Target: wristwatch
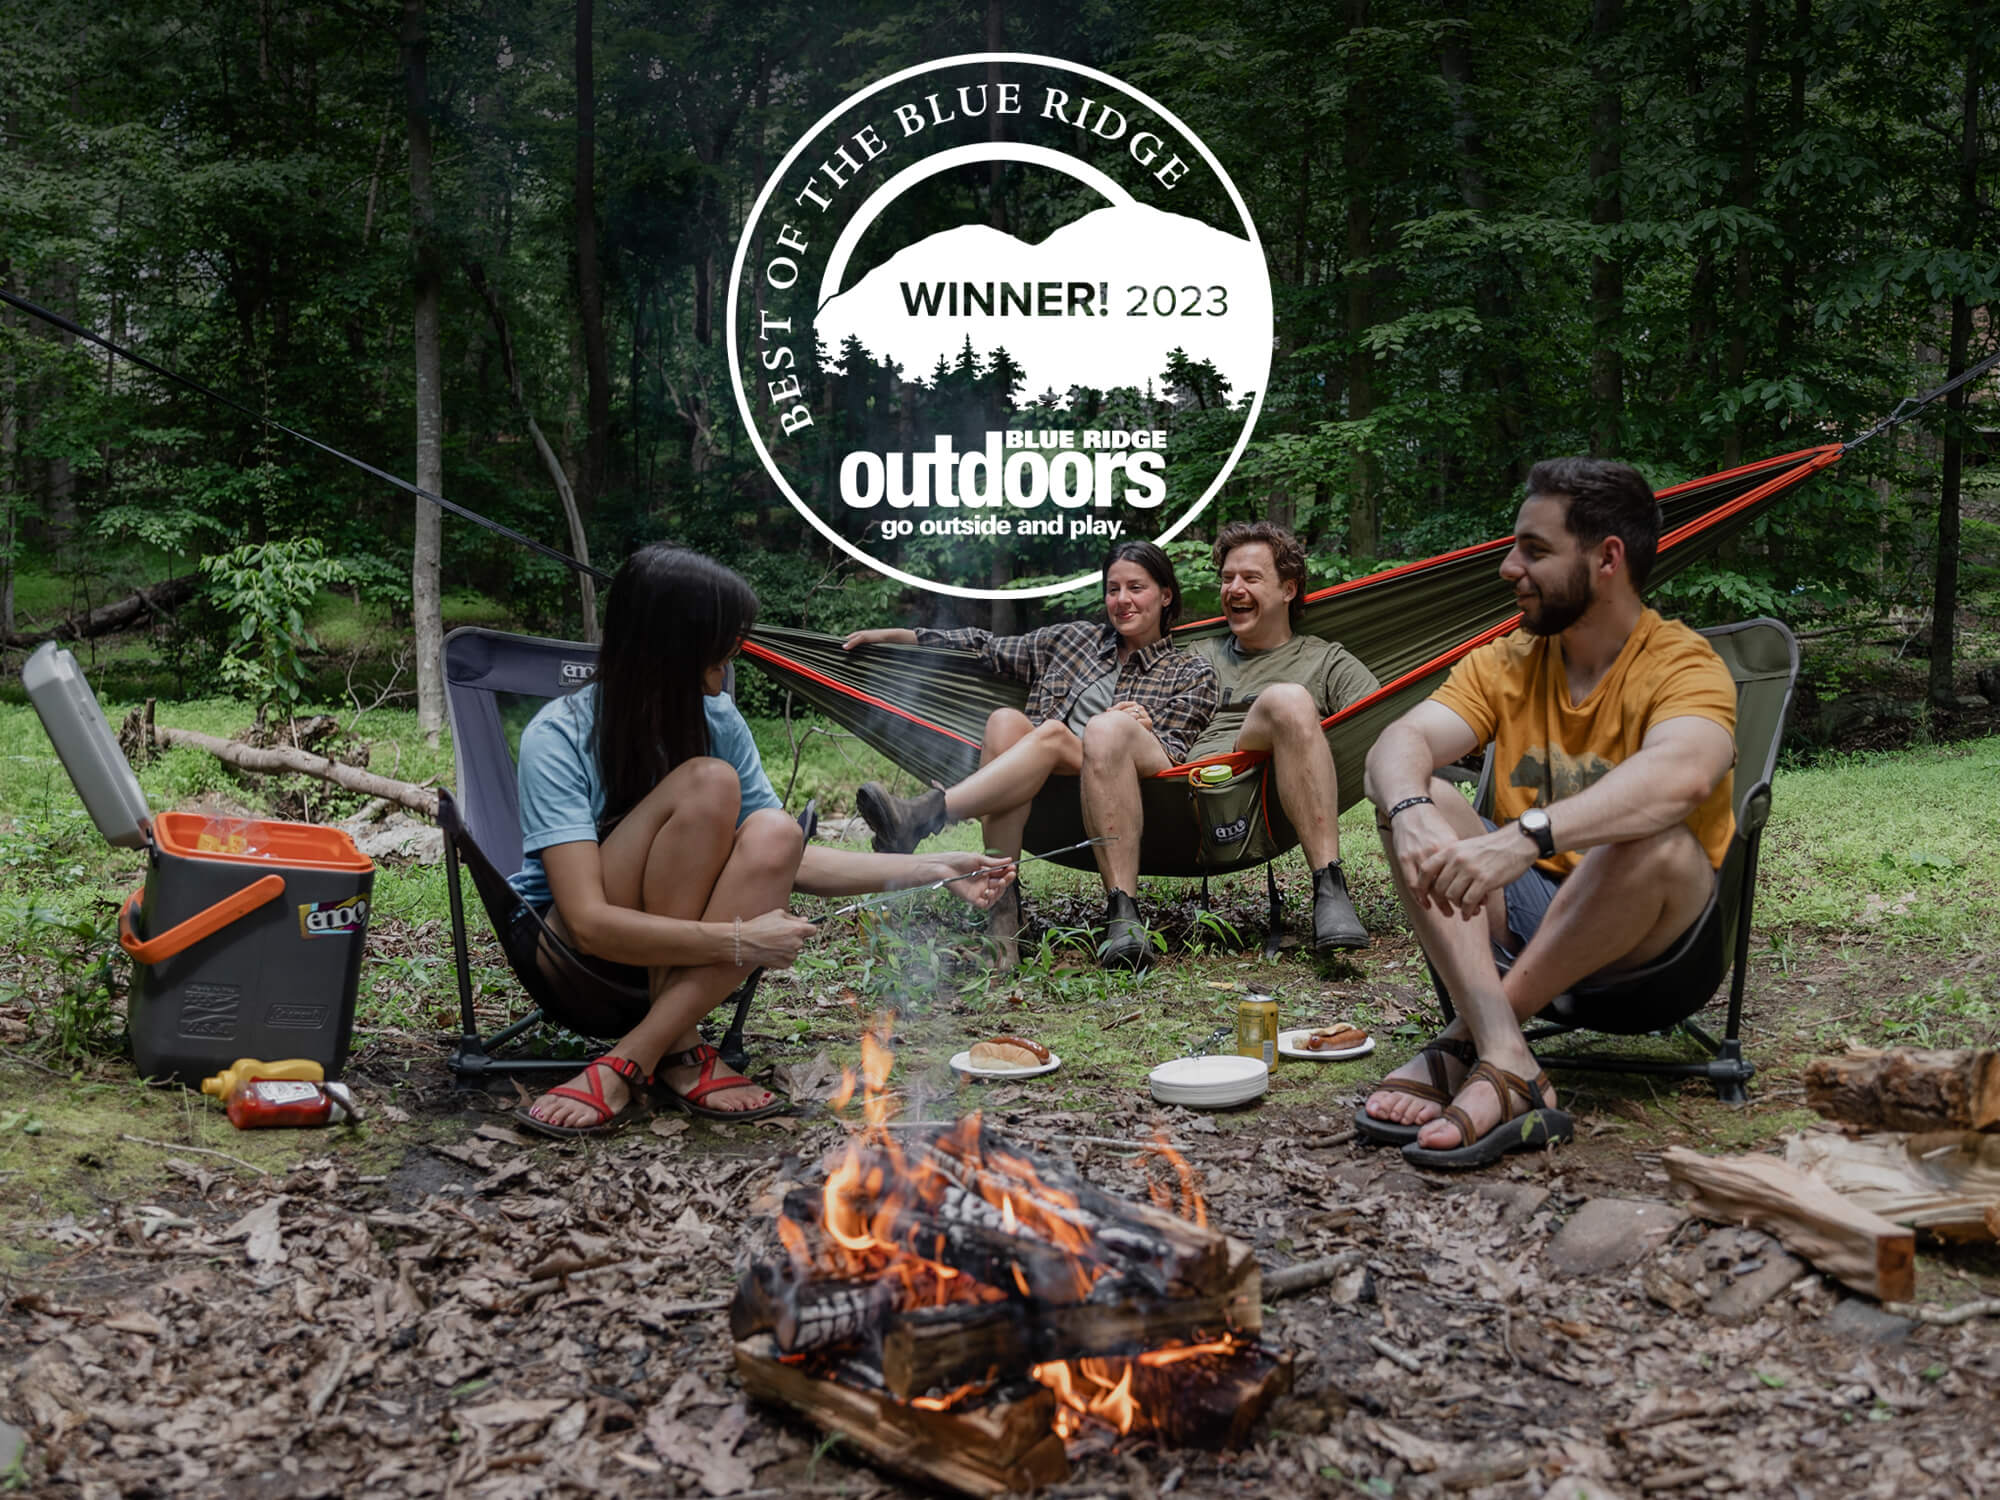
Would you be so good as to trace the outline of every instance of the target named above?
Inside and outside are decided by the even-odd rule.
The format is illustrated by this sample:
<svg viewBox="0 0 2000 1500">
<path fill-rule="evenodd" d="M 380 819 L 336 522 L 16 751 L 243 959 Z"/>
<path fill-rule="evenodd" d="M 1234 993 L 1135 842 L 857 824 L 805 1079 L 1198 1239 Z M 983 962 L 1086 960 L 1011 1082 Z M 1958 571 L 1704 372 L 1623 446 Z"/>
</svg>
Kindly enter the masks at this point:
<svg viewBox="0 0 2000 1500">
<path fill-rule="evenodd" d="M 1548 811 L 1539 807 L 1530 807 L 1519 816 L 1517 823 L 1522 833 L 1534 841 L 1540 857 L 1545 859 L 1554 857 L 1557 852 Z"/>
</svg>

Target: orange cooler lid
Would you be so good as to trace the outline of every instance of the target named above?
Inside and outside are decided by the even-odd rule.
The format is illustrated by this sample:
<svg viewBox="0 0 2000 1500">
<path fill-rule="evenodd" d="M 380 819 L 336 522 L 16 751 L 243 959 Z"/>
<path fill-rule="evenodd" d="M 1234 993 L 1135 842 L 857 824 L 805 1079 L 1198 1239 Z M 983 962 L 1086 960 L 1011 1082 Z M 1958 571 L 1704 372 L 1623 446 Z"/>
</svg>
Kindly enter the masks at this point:
<svg viewBox="0 0 2000 1500">
<path fill-rule="evenodd" d="M 317 868 L 363 873 L 374 869 L 372 860 L 360 852 L 347 832 L 330 826 L 263 820 L 221 820 L 206 815 L 183 812 L 163 812 L 153 819 L 153 839 L 162 851 L 186 858 L 213 859 L 242 864 Z"/>
</svg>

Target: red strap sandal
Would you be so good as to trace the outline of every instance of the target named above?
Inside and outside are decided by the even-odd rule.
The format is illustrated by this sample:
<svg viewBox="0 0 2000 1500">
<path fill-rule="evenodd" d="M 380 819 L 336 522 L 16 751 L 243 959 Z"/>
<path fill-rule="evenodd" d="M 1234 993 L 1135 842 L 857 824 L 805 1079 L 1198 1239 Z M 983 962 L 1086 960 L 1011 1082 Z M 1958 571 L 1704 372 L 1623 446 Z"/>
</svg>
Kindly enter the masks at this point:
<svg viewBox="0 0 2000 1500">
<path fill-rule="evenodd" d="M 552 1087 L 542 1096 L 568 1099 L 581 1103 L 595 1112 L 598 1118 L 588 1125 L 572 1126 L 556 1124 L 537 1117 L 529 1106 L 515 1110 L 516 1121 L 529 1129 L 553 1138 L 597 1137 L 613 1134 L 624 1126 L 639 1103 L 641 1091 L 653 1081 L 632 1059 L 607 1054 L 587 1063 L 580 1070 L 587 1088 L 581 1090 L 565 1086 Z M 610 1107 L 597 1071 L 600 1067 L 608 1069 L 629 1084 L 629 1097 L 623 1106 L 615 1110 Z"/>
<path fill-rule="evenodd" d="M 698 1082 L 683 1091 L 663 1082 L 660 1086 L 675 1105 L 698 1117 L 725 1122 L 750 1121 L 790 1111 L 791 1105 L 773 1096 L 767 1104 L 752 1109 L 730 1110 L 706 1106 L 702 1101 L 717 1092 L 730 1089 L 763 1087 L 744 1076 L 714 1077 L 720 1054 L 713 1046 L 704 1043 L 686 1051 L 669 1054 L 662 1059 L 661 1068 L 699 1066 Z"/>
</svg>

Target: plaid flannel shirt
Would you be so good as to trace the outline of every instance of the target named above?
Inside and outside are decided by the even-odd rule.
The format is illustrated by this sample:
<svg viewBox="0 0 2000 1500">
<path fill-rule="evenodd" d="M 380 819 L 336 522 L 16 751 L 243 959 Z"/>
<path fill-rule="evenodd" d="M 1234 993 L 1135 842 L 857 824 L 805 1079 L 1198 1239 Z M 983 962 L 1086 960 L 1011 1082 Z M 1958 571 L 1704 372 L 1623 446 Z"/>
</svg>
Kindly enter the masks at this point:
<svg viewBox="0 0 2000 1500">
<path fill-rule="evenodd" d="M 1153 732 L 1174 762 L 1180 762 L 1215 710 L 1220 692 L 1212 665 L 1164 638 L 1132 654 L 1121 667 L 1117 662 L 1118 635 L 1108 621 L 1076 621 L 1053 625 L 1019 636 L 996 636 L 982 629 L 917 630 L 920 644 L 977 651 L 986 670 L 1030 684 L 1031 691 L 1024 712 L 1034 723 L 1065 720 L 1080 693 L 1099 678 L 1116 671 L 1115 701 L 1135 701 L 1151 715 Z"/>
</svg>

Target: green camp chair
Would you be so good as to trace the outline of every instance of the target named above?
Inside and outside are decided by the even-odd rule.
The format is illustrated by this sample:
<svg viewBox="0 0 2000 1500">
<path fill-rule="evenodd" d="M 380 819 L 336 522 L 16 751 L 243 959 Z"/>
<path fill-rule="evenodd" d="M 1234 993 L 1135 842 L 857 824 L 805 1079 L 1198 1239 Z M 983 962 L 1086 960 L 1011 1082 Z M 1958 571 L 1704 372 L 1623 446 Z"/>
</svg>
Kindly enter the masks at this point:
<svg viewBox="0 0 2000 1500">
<path fill-rule="evenodd" d="M 1655 968 L 1633 970 L 1606 981 L 1580 984 L 1551 1003 L 1526 1035 L 1530 1045 L 1577 1031 L 1630 1035 L 1679 1031 L 1695 1039 L 1707 1056 L 1686 1061 L 1590 1052 L 1537 1052 L 1544 1067 L 1706 1078 L 1724 1102 L 1743 1103 L 1755 1067 L 1742 1053 L 1740 1030 L 1759 849 L 1770 806 L 1772 776 L 1792 702 L 1799 665 L 1798 641 L 1784 624 L 1765 617 L 1701 631 L 1727 664 L 1738 688 L 1735 783 L 1736 829 L 1721 870 L 1716 894 L 1691 936 L 1703 975 L 1714 975 L 1670 997 L 1647 994 Z M 1731 980 L 1726 1030 L 1718 1040 L 1692 1020 L 1709 1002 L 1726 976 Z M 1474 804 L 1490 818 L 1492 765 L 1490 748 Z M 1456 1015 L 1449 996 L 1434 968 L 1431 976 L 1447 1023 Z"/>
</svg>

